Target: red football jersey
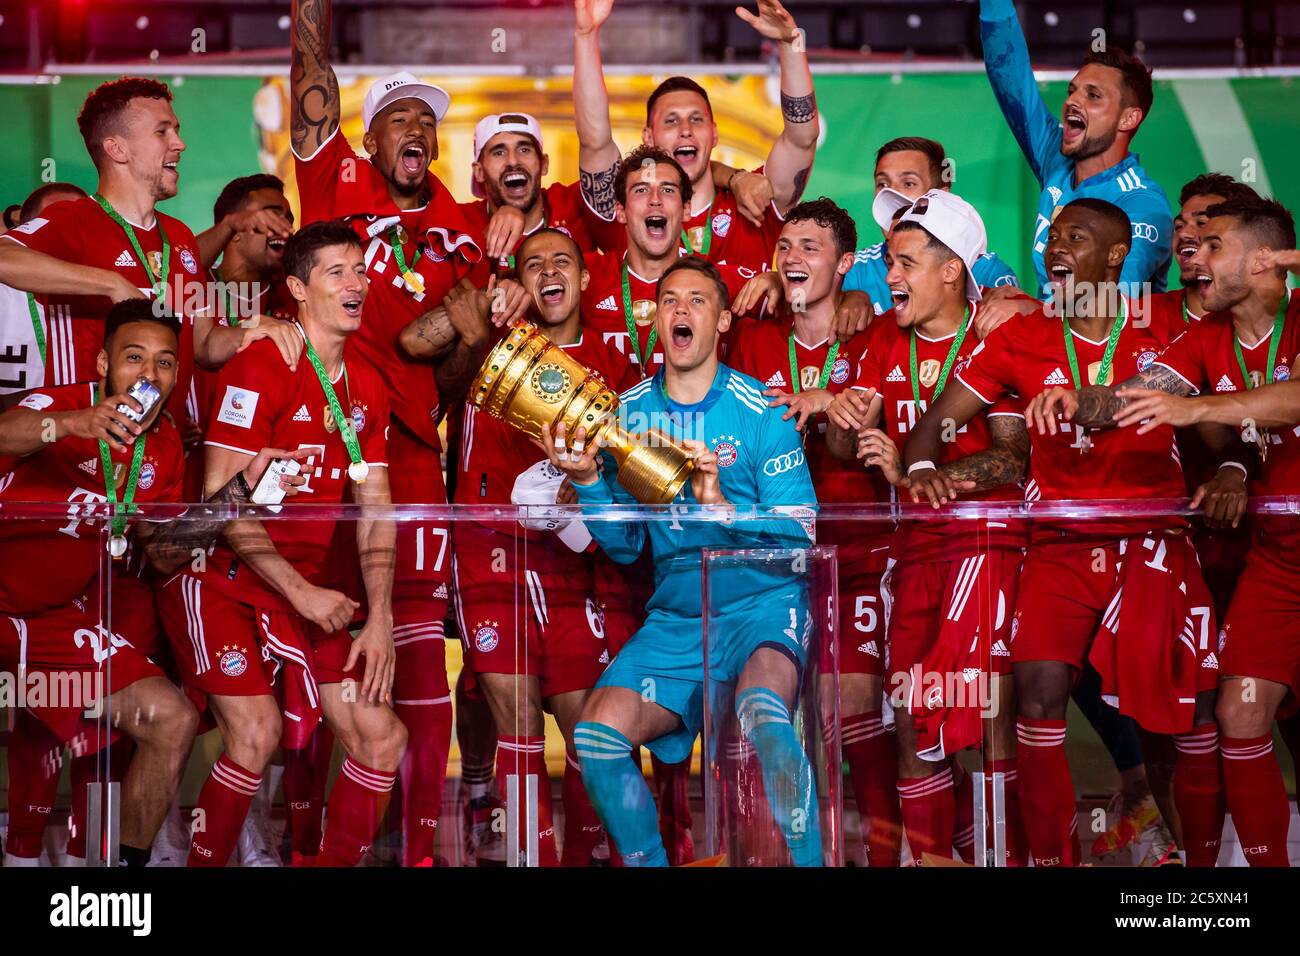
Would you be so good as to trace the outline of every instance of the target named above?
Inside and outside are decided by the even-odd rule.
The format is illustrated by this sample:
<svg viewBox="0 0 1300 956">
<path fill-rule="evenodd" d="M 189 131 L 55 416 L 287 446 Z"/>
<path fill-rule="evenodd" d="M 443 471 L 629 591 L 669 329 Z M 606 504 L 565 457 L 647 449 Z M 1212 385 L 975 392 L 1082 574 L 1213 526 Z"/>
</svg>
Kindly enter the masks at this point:
<svg viewBox="0 0 1300 956">
<path fill-rule="evenodd" d="M 38 217 L 6 233 L 3 237 L 61 260 L 117 272 L 147 295 L 154 295 L 152 281 L 123 228 L 113 221 L 92 197 L 53 203 Z M 184 222 L 157 211 L 155 225 L 149 229 L 131 224 L 154 276 L 162 275 L 162 229 L 170 246 L 167 282 L 171 308 L 182 316 L 177 383 L 168 407 L 176 421 L 182 421 L 194 368 L 193 316 L 185 313 L 185 304 L 206 303 L 197 242 Z M 95 361 L 103 345 L 104 321 L 112 302 L 103 296 L 41 296 L 47 331 L 45 383 L 54 386 L 99 380 Z"/>
<path fill-rule="evenodd" d="M 397 341 L 401 330 L 417 317 L 439 305 L 450 288 L 466 276 L 481 287 L 488 279 L 489 268 L 482 255 L 483 237 L 471 228 L 444 185 L 430 173 L 428 179 L 432 197 L 426 206 L 412 210 L 399 210 L 388 194 L 384 179 L 368 160 L 356 154 L 338 130 L 311 158 L 294 158 L 304 224 L 335 218 L 347 218 L 362 241 L 370 286 L 361 328 L 351 343 L 356 352 L 379 371 L 389 386 L 393 415 L 435 450 L 441 446 L 436 427 L 441 416 L 434 374 L 429 363 L 408 358 Z M 412 291 L 402 278 L 390 240 L 393 226 L 401 224 L 400 240 L 407 265 L 421 277 L 423 292 Z"/>
<path fill-rule="evenodd" d="M 1054 500 L 1182 498 L 1185 489 L 1172 427 L 1164 426 L 1140 437 L 1133 428 L 1113 428 L 1089 431 L 1086 453 L 1079 440 L 1080 431 L 1067 422 L 1059 422 L 1056 435 L 1041 435 L 1031 428 L 1030 478 L 1025 491 L 1026 500 Z M 1038 312 L 1013 317 L 977 346 L 967 363 L 954 376 L 990 405 L 1006 395 L 1018 396 L 1020 407 L 1047 388 L 1073 385 L 1061 318 Z M 1095 382 L 1108 341 L 1091 341 L 1072 329 L 1071 333 L 1083 384 L 1119 384 L 1149 365 L 1182 329 L 1154 319 L 1141 327 L 1127 320 L 1117 342 L 1110 373 L 1104 382 Z M 1168 521 L 1089 521 L 1069 524 L 1070 530 L 1119 535 L 1145 530 Z"/>
<path fill-rule="evenodd" d="M 693 254 L 702 255 L 710 225 L 713 233 L 708 240 L 708 259 L 718 265 L 744 268 L 754 274 L 771 268 L 776 243 L 785 221 L 769 203 L 761 226 L 756 226 L 738 212 L 736 199 L 728 189 L 717 190 L 713 203 L 693 215 L 685 215 L 682 227 Z M 626 249 L 626 230 L 617 223 L 601 220 L 592 211 L 588 215 L 603 225 L 604 231 L 594 233 L 605 252 L 620 252 Z M 688 251 L 683 245 L 682 250 L 684 254 Z"/>
<path fill-rule="evenodd" d="M 68 502 L 68 518 L 61 520 L 0 520 L 0 565 L 7 570 L 0 578 L 0 613 L 24 616 L 66 604 L 85 593 L 99 571 L 106 539 L 101 534 L 103 519 L 84 519 L 77 514 L 84 505 L 107 502 L 99 441 L 68 436 L 24 458 L 5 460 L 6 475 L 0 476 L 0 502 Z M 168 416 L 162 414 L 144 438 L 145 446 L 134 502 L 180 502 L 184 464 L 180 436 Z M 17 404 L 39 412 L 68 411 L 93 405 L 95 385 L 86 383 L 37 389 Z M 117 500 L 122 502 L 135 448 L 130 445 L 124 453 L 110 448 Z"/>
<path fill-rule="evenodd" d="M 1244 390 L 1246 385 L 1233 343 L 1235 334 L 1231 314 L 1214 313 L 1188 327 L 1154 362 L 1175 372 L 1198 392 L 1226 393 Z M 1252 483 L 1251 492 L 1258 495 L 1290 495 L 1300 491 L 1300 426 L 1268 431 L 1268 450 L 1258 479 Z M 1275 382 L 1289 379 L 1300 360 L 1300 290 L 1291 290 L 1272 378 Z M 1266 368 L 1271 344 L 1271 332 L 1258 342 L 1239 341 L 1243 361 L 1251 377 L 1251 388 L 1267 382 Z"/>
<path fill-rule="evenodd" d="M 1155 293 L 1132 300 L 1135 320 L 1143 317 L 1149 306 L 1150 315 L 1153 322 L 1162 323 L 1169 327 L 1176 327 L 1181 324 L 1200 320 L 1202 316 L 1187 309 L 1186 304 L 1186 290 L 1180 288 L 1160 293 Z"/>
<path fill-rule="evenodd" d="M 582 296 L 582 311 L 585 329 L 599 334 L 606 343 L 610 343 L 640 375 L 641 370 L 637 357 L 638 352 L 644 355 L 654 325 L 657 281 L 643 278 L 629 268 L 628 273 L 631 308 L 638 339 L 636 350 L 632 348 L 627 323 L 622 284 L 623 253 L 604 253 L 586 258 L 586 265 L 590 275 L 589 285 Z M 732 266 L 720 266 L 719 269 L 728 288 L 729 296 L 734 298 L 752 275 Z M 663 363 L 662 345 L 657 338 L 651 355 L 649 374 L 653 374 Z"/>
<path fill-rule="evenodd" d="M 917 334 L 917 390 L 921 396 L 919 407 L 914 393 L 911 372 L 911 333 L 899 328 L 892 308 L 873 322 L 867 334 L 866 348 L 857 361 L 857 375 L 851 387 L 876 390 L 883 402 L 881 427 L 902 451 L 911 432 L 933 400 L 936 386 L 957 334 L 934 339 Z M 952 560 L 975 551 L 975 522 L 925 520 L 903 525 L 904 533 L 894 543 L 895 554 L 912 560 Z M 943 443 L 939 466 L 987 450 L 991 444 L 987 417 L 1008 415 L 1023 418 L 1021 410 L 1010 400 L 1000 399 L 957 431 L 953 441 Z M 990 521 L 978 524 L 984 546 L 1023 547 L 1024 530 L 1020 522 Z M 949 373 L 947 387 L 980 344 L 972 326 L 980 304 L 973 303 L 970 323 Z M 1024 494 L 1017 485 L 964 494 L 966 500 L 1001 501 L 1020 500 Z"/>
<path fill-rule="evenodd" d="M 511 504 L 514 482 L 523 473 L 547 460 L 545 454 L 526 436 L 516 428 L 477 409 L 468 401 L 465 406 L 460 451 L 460 472 L 455 498 L 457 504 Z M 572 358 L 598 374 L 618 393 L 638 382 L 639 377 L 614 348 L 592 333 L 586 331 L 575 344 L 559 346 Z"/>
<path fill-rule="evenodd" d="M 541 201 L 543 205 L 543 220 L 539 228 L 553 228 L 572 236 L 584 253 L 594 253 L 598 250 L 589 226 L 589 216 L 577 182 L 569 184 L 554 183 L 541 190 Z M 485 234 L 491 218 L 486 198 L 459 204 L 467 222 L 478 234 Z M 498 269 L 504 270 L 513 267 L 510 259 L 503 258 L 496 263 Z M 512 258 L 528 234 L 524 234 L 509 254 Z"/>
<path fill-rule="evenodd" d="M 309 479 L 290 503 L 338 504 L 347 499 L 351 483 L 347 470 L 351 460 L 312 364 L 303 357 L 295 373 L 287 371 L 277 347 L 268 340 L 259 340 L 220 369 L 207 418 L 206 444 L 254 456 L 262 447 L 315 450 L 303 464 L 302 474 Z M 363 359 L 350 340 L 345 351 L 344 372 L 332 383 L 341 406 L 350 411 L 363 457 L 372 469 L 387 466 L 388 390 L 378 372 Z M 271 520 L 263 523 L 278 552 L 309 581 L 316 580 L 325 562 L 335 522 L 324 520 Z M 247 603 L 291 609 L 284 599 L 252 569 L 244 566 L 222 537 L 208 563 L 207 581 Z"/>
</svg>

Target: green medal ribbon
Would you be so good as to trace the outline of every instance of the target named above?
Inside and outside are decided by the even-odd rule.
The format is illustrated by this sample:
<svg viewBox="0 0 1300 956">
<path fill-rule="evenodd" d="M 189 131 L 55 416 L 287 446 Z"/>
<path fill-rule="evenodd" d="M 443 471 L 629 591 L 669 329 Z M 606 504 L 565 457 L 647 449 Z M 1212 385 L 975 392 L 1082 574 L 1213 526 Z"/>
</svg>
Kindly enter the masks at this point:
<svg viewBox="0 0 1300 956">
<path fill-rule="evenodd" d="M 1121 299 L 1119 312 L 1112 326 L 1099 369 L 1096 384 L 1105 384 L 1111 369 L 1118 341 L 1126 320 L 1126 307 Z M 1068 318 L 1062 317 L 1066 350 L 1076 391 L 1082 388 L 1080 373 Z"/>
<path fill-rule="evenodd" d="M 831 373 L 839 351 L 840 344 L 837 340 L 832 345 L 824 362 L 817 387 L 819 389 L 825 389 L 830 378 Z M 792 331 L 789 337 L 789 356 L 792 380 L 792 389 L 795 394 L 800 391 L 801 381 L 797 364 L 795 335 Z"/>
<path fill-rule="evenodd" d="M 93 197 L 107 215 L 125 232 L 142 267 L 148 276 L 158 298 L 162 299 L 165 294 L 170 264 L 170 244 L 163 228 L 161 220 L 156 221 L 162 246 L 160 275 L 155 276 L 142 248 L 133 226 L 112 207 L 103 196 L 97 193 Z"/>
<path fill-rule="evenodd" d="M 350 458 L 349 476 L 358 483 L 363 482 L 368 471 L 368 466 L 362 457 L 358 439 L 350 415 L 345 416 L 333 386 L 315 349 L 303 330 L 303 336 L 307 355 L 321 386 Z M 344 363 L 343 374 L 345 389 L 348 388 L 346 367 Z"/>
<path fill-rule="evenodd" d="M 32 293 L 27 293 L 29 311 L 32 321 L 34 334 L 37 342 L 42 365 L 43 367 L 46 361 L 47 347 L 44 326 L 41 319 L 35 297 Z"/>
<path fill-rule="evenodd" d="M 938 399 L 945 387 L 952 367 L 958 355 L 969 327 L 970 309 L 968 303 L 963 320 L 956 334 L 942 367 L 932 395 L 932 402 Z M 910 339 L 910 366 L 911 384 L 918 415 L 920 413 L 922 400 L 920 390 L 917 351 L 917 332 L 913 327 Z"/>
<path fill-rule="evenodd" d="M 703 241 L 700 250 L 695 250 L 688 236 L 688 232 L 684 227 L 681 231 L 681 241 L 688 255 L 698 255 L 707 258 L 710 252 L 713 233 L 712 218 L 712 210 L 716 199 L 716 195 L 706 211 L 706 223 Z"/>
<path fill-rule="evenodd" d="M 108 443 L 102 439 L 98 441 L 106 498 L 113 506 L 111 526 L 110 552 L 115 559 L 125 553 L 125 539 L 126 515 L 134 512 L 133 504 L 145 451 L 147 433 L 141 433 L 135 442 L 132 460 L 119 512 L 115 472 Z M 95 387 L 92 399 L 96 403 L 98 390 Z"/>
<path fill-rule="evenodd" d="M 414 272 L 414 268 L 418 263 L 421 257 L 421 251 L 417 243 L 416 252 L 409 264 L 406 259 L 400 236 L 399 226 L 393 226 L 388 232 L 388 240 L 393 251 L 401 275 L 409 288 L 417 295 L 424 293 L 424 283 L 418 274 Z"/>
<path fill-rule="evenodd" d="M 227 283 L 224 290 L 225 294 L 226 316 L 227 324 L 231 327 L 239 327 L 239 322 L 234 303 L 234 299 Z M 218 282 L 224 282 L 219 271 L 215 268 L 211 271 Z"/>
<path fill-rule="evenodd" d="M 1277 356 L 1289 301 L 1289 295 L 1284 295 L 1281 305 L 1276 316 L 1270 336 L 1267 364 L 1264 377 L 1264 384 L 1273 384 Z M 1252 378 L 1247 368 L 1239 340 L 1234 331 L 1233 342 L 1235 355 L 1243 376 L 1246 391 L 1254 387 Z"/>
<path fill-rule="evenodd" d="M 629 269 L 625 259 L 622 266 L 622 300 L 626 326 L 630 339 L 630 345 L 637 360 L 643 377 L 647 376 L 648 360 L 652 355 L 657 339 L 657 328 L 652 326 L 644 355 L 642 355 L 639 345 L 639 338 L 633 313 L 629 274 Z"/>
</svg>

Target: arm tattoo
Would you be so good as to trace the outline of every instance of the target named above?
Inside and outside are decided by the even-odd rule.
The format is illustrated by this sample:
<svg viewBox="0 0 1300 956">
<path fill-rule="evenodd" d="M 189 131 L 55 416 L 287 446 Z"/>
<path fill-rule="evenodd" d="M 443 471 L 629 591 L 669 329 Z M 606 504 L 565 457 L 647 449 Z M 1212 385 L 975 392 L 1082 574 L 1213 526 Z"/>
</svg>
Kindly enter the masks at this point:
<svg viewBox="0 0 1300 956">
<path fill-rule="evenodd" d="M 182 515 L 164 524 L 152 525 L 155 529 L 146 543 L 146 553 L 157 568 L 167 571 L 174 570 L 193 558 L 196 551 L 205 551 L 210 547 L 227 523 L 227 519 L 214 517 L 190 517 Z M 225 486 L 208 499 L 209 504 L 247 505 L 251 503 L 251 492 L 242 476 L 242 472 L 237 472 Z"/>
<path fill-rule="evenodd" d="M 1091 428 L 1101 428 L 1113 426 L 1115 417 L 1127 406 L 1127 400 L 1117 397 L 1116 390 L 1124 388 L 1148 388 L 1179 396 L 1190 395 L 1191 389 L 1181 377 L 1165 366 L 1154 364 L 1115 387 L 1091 386 L 1080 390 L 1077 394 L 1079 406 L 1074 418 L 1076 424 Z"/>
<path fill-rule="evenodd" d="M 471 382 L 481 366 L 486 352 L 486 347 L 472 348 L 465 345 L 463 341 L 458 341 L 456 347 L 434 367 L 434 375 L 438 390 L 440 403 L 445 408 L 451 408 L 465 397 Z"/>
<path fill-rule="evenodd" d="M 955 481 L 976 481 L 976 491 L 985 491 L 1018 481 L 1024 474 L 1029 454 L 1030 441 L 1025 419 L 1008 415 L 998 415 L 987 418 L 991 440 L 989 449 L 962 458 L 943 466 L 941 470 Z"/>
<path fill-rule="evenodd" d="M 805 190 L 811 169 L 811 167 L 806 167 L 796 173 L 793 179 L 793 189 L 792 196 L 790 201 L 792 205 L 799 202 Z"/>
<path fill-rule="evenodd" d="M 620 163 L 614 163 L 606 170 L 594 173 L 584 170 L 580 170 L 580 187 L 584 198 L 593 211 L 607 221 L 613 221 L 615 217 L 615 196 L 614 183 Z"/>
<path fill-rule="evenodd" d="M 294 0 L 294 27 L 291 37 L 291 145 L 299 155 L 314 152 L 338 127 L 340 116 L 340 96 L 338 80 L 329 63 L 328 48 L 330 33 L 330 17 L 329 0 Z"/>
<path fill-rule="evenodd" d="M 813 121 L 817 113 L 815 94 L 811 93 L 805 96 L 790 96 L 782 91 L 780 97 L 782 113 L 785 120 L 791 123 L 802 124 Z"/>
<path fill-rule="evenodd" d="M 419 339 L 427 343 L 431 348 L 435 357 L 445 352 L 456 337 L 456 332 L 448 317 L 444 308 L 440 306 L 421 315 L 417 321 L 416 333 Z"/>
</svg>

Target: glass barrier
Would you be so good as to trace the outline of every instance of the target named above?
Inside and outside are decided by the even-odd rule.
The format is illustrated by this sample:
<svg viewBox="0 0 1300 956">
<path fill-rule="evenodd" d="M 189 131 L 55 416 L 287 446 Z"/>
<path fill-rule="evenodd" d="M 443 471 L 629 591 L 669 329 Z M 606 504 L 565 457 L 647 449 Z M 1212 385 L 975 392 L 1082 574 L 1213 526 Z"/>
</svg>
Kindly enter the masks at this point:
<svg viewBox="0 0 1300 956">
<path fill-rule="evenodd" d="M 1212 529 L 1181 500 L 824 506 L 813 516 L 798 509 L 622 506 L 137 506 L 121 557 L 106 505 L 92 501 L 0 504 L 0 548 L 6 557 L 0 594 L 0 802 L 5 866 L 210 866 L 1073 865 L 1244 865 L 1286 861 L 1297 726 L 1290 686 L 1300 560 L 1289 544 L 1300 527 L 1300 498 L 1258 498 L 1240 529 Z M 658 565 L 645 543 L 660 534 L 692 545 Z"/>
</svg>

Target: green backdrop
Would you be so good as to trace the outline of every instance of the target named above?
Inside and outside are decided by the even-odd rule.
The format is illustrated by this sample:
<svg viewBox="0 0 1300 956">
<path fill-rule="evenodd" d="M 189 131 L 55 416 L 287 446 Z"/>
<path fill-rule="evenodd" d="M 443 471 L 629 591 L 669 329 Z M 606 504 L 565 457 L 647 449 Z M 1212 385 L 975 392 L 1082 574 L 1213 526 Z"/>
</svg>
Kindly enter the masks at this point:
<svg viewBox="0 0 1300 956">
<path fill-rule="evenodd" d="M 851 210 L 859 222 L 863 245 L 878 236 L 869 214 L 873 149 L 885 140 L 902 135 L 924 135 L 941 140 L 955 163 L 954 188 L 977 206 L 986 220 L 992 247 L 1024 276 L 1030 274 L 1028 251 L 1038 187 L 1002 119 L 983 74 L 977 73 L 832 74 L 815 77 L 826 131 L 810 186 L 810 195 L 828 194 Z M 1182 183 L 1208 169 L 1254 178 L 1254 185 L 1294 208 L 1300 207 L 1300 187 L 1284 174 L 1300 150 L 1300 95 L 1291 76 L 1166 79 L 1157 82 L 1155 106 L 1135 143 L 1146 167 L 1164 186 L 1173 202 Z M 199 230 L 211 223 L 211 205 L 222 184 L 230 178 L 258 170 L 258 134 L 251 105 L 261 77 L 162 76 L 172 84 L 188 150 L 182 169 L 182 194 L 163 207 Z M 76 130 L 75 117 L 86 92 L 105 77 L 64 75 L 57 83 L 0 85 L 0 115 L 12 124 L 0 162 L 4 203 L 19 200 L 40 182 L 44 163 L 54 160 L 56 177 L 93 186 L 93 172 Z M 1041 85 L 1050 108 L 1057 111 L 1066 88 L 1063 81 Z"/>
</svg>

